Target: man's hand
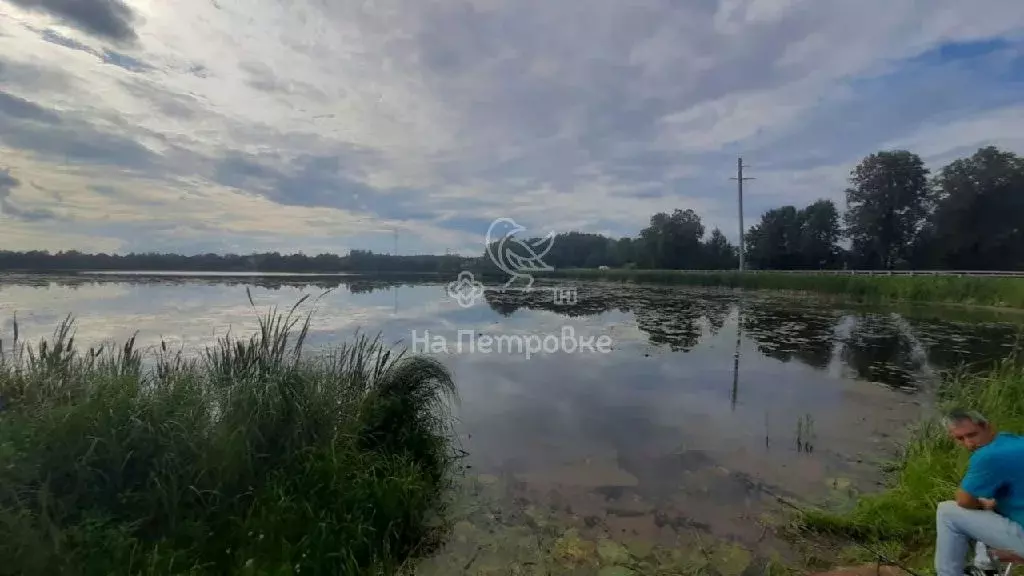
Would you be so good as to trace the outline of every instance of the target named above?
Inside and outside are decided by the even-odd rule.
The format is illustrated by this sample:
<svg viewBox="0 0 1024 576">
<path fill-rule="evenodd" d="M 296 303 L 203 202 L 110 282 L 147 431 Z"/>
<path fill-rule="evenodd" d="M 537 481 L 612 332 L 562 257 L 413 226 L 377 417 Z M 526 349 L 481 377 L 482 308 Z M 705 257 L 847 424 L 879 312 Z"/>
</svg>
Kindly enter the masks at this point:
<svg viewBox="0 0 1024 576">
<path fill-rule="evenodd" d="M 960 506 L 967 509 L 982 510 L 995 510 L 997 502 L 993 499 L 981 498 L 976 498 L 965 491 L 961 488 L 958 488 L 955 497 L 956 503 Z"/>
</svg>

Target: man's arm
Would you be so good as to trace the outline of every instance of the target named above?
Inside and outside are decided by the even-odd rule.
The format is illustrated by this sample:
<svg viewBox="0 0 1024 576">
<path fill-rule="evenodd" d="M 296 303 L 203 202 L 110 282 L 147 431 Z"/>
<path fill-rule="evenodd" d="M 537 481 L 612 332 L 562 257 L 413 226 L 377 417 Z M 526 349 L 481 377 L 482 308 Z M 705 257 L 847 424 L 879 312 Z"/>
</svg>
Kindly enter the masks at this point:
<svg viewBox="0 0 1024 576">
<path fill-rule="evenodd" d="M 990 458 L 974 458 L 970 463 L 967 471 L 955 495 L 955 500 L 959 506 L 968 509 L 980 509 L 993 510 L 995 506 L 994 496 L 1001 483 L 998 479 L 994 465 Z"/>
<path fill-rule="evenodd" d="M 957 488 L 955 498 L 956 503 L 961 507 L 967 509 L 990 510 L 994 510 L 995 506 L 995 500 L 987 498 L 978 498 L 973 496 L 962 488 Z"/>
</svg>

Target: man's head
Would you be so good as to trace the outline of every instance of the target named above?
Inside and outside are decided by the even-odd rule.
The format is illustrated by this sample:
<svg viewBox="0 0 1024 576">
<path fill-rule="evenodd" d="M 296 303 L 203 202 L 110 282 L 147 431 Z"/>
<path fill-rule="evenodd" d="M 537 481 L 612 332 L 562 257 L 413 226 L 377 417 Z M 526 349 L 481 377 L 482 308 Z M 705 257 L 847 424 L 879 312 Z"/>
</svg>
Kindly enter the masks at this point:
<svg viewBox="0 0 1024 576">
<path fill-rule="evenodd" d="M 967 449 L 973 451 L 991 442 L 995 436 L 995 431 L 993 427 L 984 416 L 973 410 L 956 409 L 949 412 L 944 416 L 943 420 L 951 437 L 958 443 Z"/>
</svg>

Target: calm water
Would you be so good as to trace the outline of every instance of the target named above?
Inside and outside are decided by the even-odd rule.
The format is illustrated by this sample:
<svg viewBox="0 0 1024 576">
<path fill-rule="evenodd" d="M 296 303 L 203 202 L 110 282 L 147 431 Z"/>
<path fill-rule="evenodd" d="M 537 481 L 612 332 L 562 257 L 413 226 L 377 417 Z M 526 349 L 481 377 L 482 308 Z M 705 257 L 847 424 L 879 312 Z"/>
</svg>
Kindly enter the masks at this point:
<svg viewBox="0 0 1024 576">
<path fill-rule="evenodd" d="M 756 293 L 597 283 L 577 284 L 579 304 L 555 307 L 548 291 L 528 296 L 489 294 L 484 302 L 465 308 L 447 297 L 444 284 L 389 285 L 378 281 L 348 279 L 162 278 L 0 276 L 0 337 L 8 340 L 15 311 L 23 335 L 34 340 L 49 334 L 64 315 L 75 314 L 78 341 L 85 345 L 122 340 L 136 332 L 142 345 L 170 344 L 196 350 L 228 332 L 243 335 L 254 329 L 256 315 L 274 304 L 285 310 L 307 293 L 317 300 L 310 341 L 314 347 L 344 340 L 360 330 L 437 355 L 452 369 L 460 386 L 459 431 L 469 469 L 452 542 L 420 571 L 429 574 L 621 573 L 614 565 L 646 573 L 665 572 L 711 557 L 721 566 L 748 566 L 752 557 L 786 549 L 762 524 L 779 507 L 766 492 L 837 503 L 878 483 L 878 461 L 889 457 L 906 424 L 918 417 L 940 372 L 967 363 L 982 366 L 1008 354 L 1023 316 L 935 309 L 843 309 L 817 300 Z M 560 337 L 569 327 L 577 339 L 604 337 L 608 351 L 519 353 L 514 347 L 483 353 L 478 346 L 487 336 Z M 245 288 L 251 288 L 258 311 L 249 306 Z M 701 548 L 701 559 L 686 552 Z"/>
</svg>

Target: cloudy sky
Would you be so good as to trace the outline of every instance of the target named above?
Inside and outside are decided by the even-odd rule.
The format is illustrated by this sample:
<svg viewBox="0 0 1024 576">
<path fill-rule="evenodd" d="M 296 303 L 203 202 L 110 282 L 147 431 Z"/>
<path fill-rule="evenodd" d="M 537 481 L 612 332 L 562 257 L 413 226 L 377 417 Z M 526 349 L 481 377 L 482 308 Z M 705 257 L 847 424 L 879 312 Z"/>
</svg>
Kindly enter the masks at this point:
<svg viewBox="0 0 1024 576">
<path fill-rule="evenodd" d="M 397 229 L 400 253 L 458 251 L 478 254 L 489 221 L 510 216 L 534 233 L 578 230 L 633 236 L 656 211 L 690 207 L 735 240 L 737 225 L 734 173 L 737 155 L 749 165 L 745 215 L 748 226 L 768 207 L 829 197 L 842 203 L 845 178 L 859 158 L 881 148 L 906 147 L 920 153 L 932 167 L 991 143 L 1024 153 L 1024 1 L 1006 0 L 0 0 L 0 249 L 206 252 L 391 250 Z"/>
</svg>

